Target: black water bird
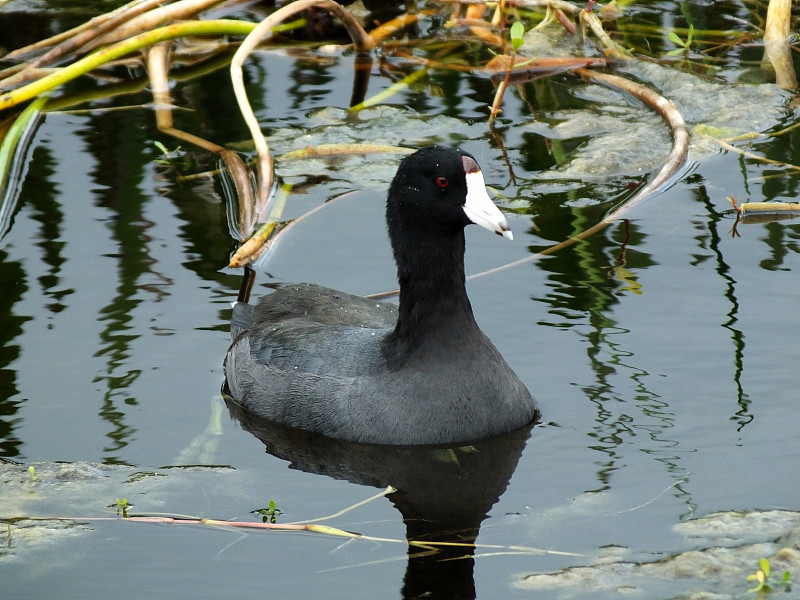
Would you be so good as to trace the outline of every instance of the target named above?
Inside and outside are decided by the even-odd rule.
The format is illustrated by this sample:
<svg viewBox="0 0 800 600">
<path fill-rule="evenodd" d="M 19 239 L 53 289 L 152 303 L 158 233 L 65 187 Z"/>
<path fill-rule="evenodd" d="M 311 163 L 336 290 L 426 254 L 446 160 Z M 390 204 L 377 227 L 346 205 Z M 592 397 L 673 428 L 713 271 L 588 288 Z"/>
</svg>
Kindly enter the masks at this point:
<svg viewBox="0 0 800 600">
<path fill-rule="evenodd" d="M 398 445 L 437 444 L 472 441 L 502 434 L 530 424 L 539 414 L 530 393 L 476 323 L 465 287 L 464 259 L 465 247 L 464 227 L 472 222 L 509 239 L 513 238 L 504 217 L 488 196 L 478 163 L 469 153 L 436 145 L 419 150 L 402 161 L 389 189 L 386 208 L 387 226 L 397 268 L 400 290 L 399 307 L 310 284 L 288 285 L 264 297 L 255 305 L 236 303 L 232 320 L 232 340 L 225 362 L 227 385 L 232 399 L 246 411 L 266 419 L 333 438 L 366 443 Z"/>
</svg>

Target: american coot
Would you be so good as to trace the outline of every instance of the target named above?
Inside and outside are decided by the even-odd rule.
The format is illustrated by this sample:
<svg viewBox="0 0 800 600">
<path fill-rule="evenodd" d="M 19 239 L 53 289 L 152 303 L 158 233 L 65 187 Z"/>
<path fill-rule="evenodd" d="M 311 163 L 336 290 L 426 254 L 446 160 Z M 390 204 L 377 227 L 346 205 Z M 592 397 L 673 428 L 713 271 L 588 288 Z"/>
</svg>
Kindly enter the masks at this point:
<svg viewBox="0 0 800 600">
<path fill-rule="evenodd" d="M 399 307 L 309 284 L 286 286 L 261 299 L 258 304 L 236 303 L 232 320 L 232 339 L 225 363 L 228 388 L 234 401 L 246 411 L 271 420 L 338 439 L 374 444 L 439 444 L 472 441 L 508 432 L 531 423 L 539 415 L 531 395 L 475 321 L 465 287 L 464 261 L 465 241 L 463 228 L 472 222 L 511 240 L 508 223 L 488 196 L 477 160 L 466 152 L 437 146 L 419 150 L 402 161 L 388 192 L 386 218 L 400 285 Z"/>
</svg>

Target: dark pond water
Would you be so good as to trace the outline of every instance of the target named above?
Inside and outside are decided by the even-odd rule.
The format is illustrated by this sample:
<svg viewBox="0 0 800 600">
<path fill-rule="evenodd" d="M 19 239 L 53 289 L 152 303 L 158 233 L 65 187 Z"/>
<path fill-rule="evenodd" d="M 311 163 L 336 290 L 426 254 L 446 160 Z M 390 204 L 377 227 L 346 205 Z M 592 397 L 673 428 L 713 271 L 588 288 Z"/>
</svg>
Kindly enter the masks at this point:
<svg viewBox="0 0 800 600">
<path fill-rule="evenodd" d="M 675 184 L 605 230 L 553 256 L 470 282 L 469 291 L 478 322 L 541 403 L 543 422 L 526 435 L 451 450 L 391 451 L 321 443 L 231 419 L 219 395 L 230 313 L 241 275 L 225 266 L 233 248 L 219 179 L 178 177 L 216 169 L 216 159 L 158 132 L 142 72 L 117 73 L 141 81 L 138 92 L 118 83 L 120 93 L 46 114 L 32 134 L 0 223 L 0 516 L 113 517 L 116 498 L 127 498 L 133 513 L 165 513 L 244 521 L 259 520 L 249 512 L 276 501 L 282 523 L 328 516 L 370 497 L 391 482 L 400 490 L 323 523 L 382 540 L 350 539 L 335 536 L 109 521 L 17 522 L 0 533 L 2 598 L 312 598 L 441 597 L 594 598 L 603 597 L 670 598 L 700 590 L 744 598 L 758 559 L 798 542 L 796 512 L 800 507 L 800 311 L 800 225 L 792 220 L 735 226 L 728 201 L 794 201 L 797 172 L 722 149 L 695 130 L 689 165 Z M 669 132 L 656 115 L 620 93 L 562 75 L 530 83 L 508 96 L 494 136 L 485 121 L 494 90 L 485 76 L 433 70 L 420 84 L 350 117 L 354 56 L 271 50 L 258 53 L 246 66 L 249 93 L 276 155 L 318 143 L 370 141 L 414 147 L 437 141 L 457 145 L 475 154 L 515 233 L 511 243 L 476 229 L 468 231 L 467 272 L 476 273 L 532 254 L 591 226 L 661 166 L 669 151 Z M 260 268 L 255 295 L 277 284 L 307 280 L 360 294 L 393 289 L 394 271 L 383 221 L 383 200 L 398 157 L 380 155 L 323 161 L 277 161 L 277 173 L 294 186 L 283 217 L 289 219 L 336 198 L 282 236 Z M 676 101 L 692 128 L 702 125 L 720 136 L 779 130 L 797 122 L 790 95 L 769 84 L 736 84 L 758 79 L 761 49 L 745 46 L 729 54 L 712 79 L 654 65 L 618 65 L 618 73 L 644 82 Z M 218 143 L 250 150 L 223 60 L 219 69 L 174 86 L 177 125 Z M 741 29 L 765 11 L 748 3 L 640 2 L 626 19 L 682 27 L 688 15 L 699 29 Z M 405 533 L 426 534 L 426 524 L 405 516 L 429 518 L 440 540 L 454 537 L 444 529 L 480 527 L 474 559 L 452 551 L 423 556 L 405 546 Z M 800 138 L 795 131 L 775 138 L 759 136 L 741 148 L 773 160 L 798 163 Z M 40 33 L 59 20 L 41 3 L 22 16 L 12 3 L 0 10 L 0 32 L 25 19 Z M 369 97 L 392 84 L 376 61 L 369 82 Z M 91 93 L 99 84 L 87 79 L 67 87 L 66 94 Z M 165 165 L 154 139 L 181 155 Z M 727 562 L 710 550 L 737 548 Z"/>
</svg>

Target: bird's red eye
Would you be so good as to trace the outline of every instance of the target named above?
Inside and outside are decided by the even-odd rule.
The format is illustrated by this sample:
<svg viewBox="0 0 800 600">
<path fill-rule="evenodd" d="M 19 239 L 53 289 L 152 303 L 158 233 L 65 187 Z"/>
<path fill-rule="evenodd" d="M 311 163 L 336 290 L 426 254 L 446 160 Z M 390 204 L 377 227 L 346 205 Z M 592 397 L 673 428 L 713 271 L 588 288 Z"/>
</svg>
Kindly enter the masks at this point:
<svg viewBox="0 0 800 600">
<path fill-rule="evenodd" d="M 450 182 L 448 178 L 441 176 L 440 176 L 436 178 L 436 185 L 441 188 L 445 188 L 449 186 Z"/>
</svg>

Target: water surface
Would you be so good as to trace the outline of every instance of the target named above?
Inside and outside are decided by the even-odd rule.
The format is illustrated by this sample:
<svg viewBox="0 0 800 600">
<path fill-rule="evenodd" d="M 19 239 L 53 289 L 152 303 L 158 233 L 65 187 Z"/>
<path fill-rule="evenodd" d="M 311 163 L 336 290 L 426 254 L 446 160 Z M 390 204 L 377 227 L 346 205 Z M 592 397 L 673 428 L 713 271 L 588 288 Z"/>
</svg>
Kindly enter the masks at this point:
<svg viewBox="0 0 800 600">
<path fill-rule="evenodd" d="M 526 439 L 492 451 L 509 470 L 475 486 L 449 487 L 471 460 L 468 454 L 384 457 L 385 469 L 347 466 L 355 457 L 373 465 L 367 449 L 321 447 L 320 453 L 269 455 L 262 442 L 230 418 L 219 397 L 230 312 L 240 275 L 224 266 L 237 241 L 230 236 L 221 185 L 210 177 L 181 182 L 177 176 L 216 168 L 216 159 L 157 132 L 146 90 L 92 103 L 88 111 L 47 113 L 28 145 L 10 224 L 0 240 L 0 458 L 5 459 L 0 516 L 115 516 L 114 501 L 125 496 L 136 513 L 174 513 L 222 519 L 254 520 L 250 512 L 275 500 L 285 522 L 320 518 L 371 496 L 392 477 L 411 477 L 401 465 L 456 465 L 440 482 L 406 484 L 432 506 L 488 505 L 477 543 L 532 547 L 575 554 L 518 554 L 486 548 L 456 565 L 407 556 L 406 544 L 306 534 L 229 531 L 200 526 L 159 526 L 114 520 L 40 532 L 17 529 L 0 553 L 4 597 L 133 597 L 409 597 L 431 577 L 484 597 L 594 597 L 636 587 L 641 598 L 666 598 L 697 588 L 746 596 L 744 577 L 718 582 L 712 577 L 636 576 L 618 572 L 603 583 L 535 587 L 525 576 L 596 563 L 597 556 L 617 551 L 621 561 L 648 562 L 723 543 L 686 534 L 679 526 L 719 511 L 799 510 L 800 459 L 796 412 L 800 382 L 798 291 L 800 228 L 794 220 L 734 227 L 727 195 L 743 201 L 794 201 L 797 176 L 726 150 L 695 135 L 688 168 L 674 185 L 604 231 L 557 254 L 468 284 L 476 319 L 540 402 L 544 420 Z M 277 153 L 329 141 L 376 141 L 413 147 L 432 142 L 455 144 L 475 154 L 515 233 L 513 244 L 477 229 L 468 231 L 467 273 L 475 273 L 531 254 L 590 226 L 661 165 L 669 149 L 669 133 L 658 117 L 621 94 L 563 75 L 529 84 L 507 98 L 497 129 L 502 149 L 485 122 L 493 91 L 485 77 L 432 71 L 424 87 L 404 92 L 354 118 L 348 116 L 354 57 L 264 51 L 247 64 L 250 94 Z M 277 164 L 278 173 L 295 186 L 285 218 L 336 199 L 281 237 L 261 268 L 255 295 L 279 283 L 311 281 L 359 294 L 394 288 L 394 270 L 383 221 L 383 201 L 398 157 L 384 156 Z M 720 121 L 741 131 L 780 129 L 797 120 L 787 94 L 770 85 L 732 86 L 739 73 L 755 70 L 753 51 L 744 51 L 713 81 L 654 67 L 621 69 L 675 99 L 692 126 Z M 248 137 L 234 104 L 225 68 L 176 87 L 179 125 L 221 144 L 239 144 Z M 345 530 L 404 541 L 403 501 L 383 497 L 330 522 Z M 730 16 L 753 17 L 746 7 L 733 1 L 720 10 L 688 5 L 698 26 L 732 28 Z M 784 162 L 799 155 L 795 133 L 757 140 L 748 150 Z M 634 14 L 644 21 L 656 13 L 683 23 L 675 4 L 639 3 Z M 183 160 L 163 165 L 153 139 L 182 150 Z M 369 84 L 371 95 L 391 84 L 375 64 Z M 783 533 L 754 527 L 749 541 L 770 541 Z M 223 464 L 231 469 L 162 467 Z M 25 479 L 30 464 L 36 465 L 39 481 Z"/>
</svg>

